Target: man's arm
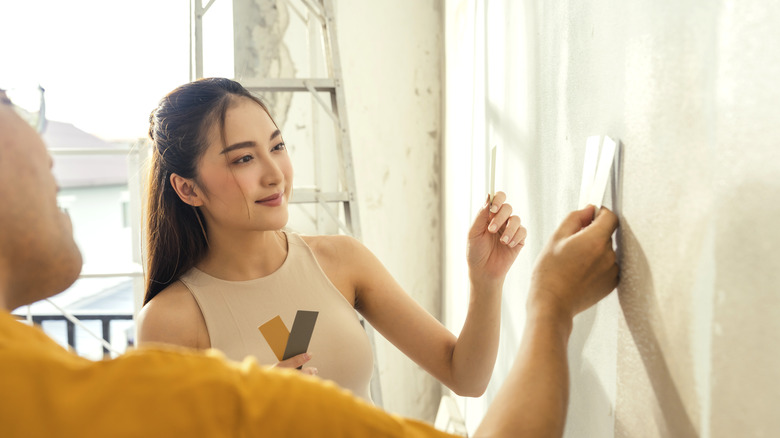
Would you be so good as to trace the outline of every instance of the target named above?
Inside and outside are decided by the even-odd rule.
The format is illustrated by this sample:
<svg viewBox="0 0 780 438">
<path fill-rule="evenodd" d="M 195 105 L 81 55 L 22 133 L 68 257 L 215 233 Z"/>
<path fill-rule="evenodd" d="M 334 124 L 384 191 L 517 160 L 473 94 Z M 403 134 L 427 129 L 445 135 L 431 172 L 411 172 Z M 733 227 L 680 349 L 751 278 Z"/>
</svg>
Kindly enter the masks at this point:
<svg viewBox="0 0 780 438">
<path fill-rule="evenodd" d="M 585 209 L 571 213 L 560 226 L 541 255 L 534 270 L 528 301 L 527 321 L 521 345 L 515 364 L 476 432 L 475 437 L 519 436 L 526 437 L 561 437 L 564 429 L 569 389 L 568 377 L 567 346 L 574 316 L 596 303 L 617 286 L 619 270 L 610 237 L 618 225 L 616 215 L 603 208 L 596 219 L 591 222 L 594 207 L 590 206 Z"/>
</svg>

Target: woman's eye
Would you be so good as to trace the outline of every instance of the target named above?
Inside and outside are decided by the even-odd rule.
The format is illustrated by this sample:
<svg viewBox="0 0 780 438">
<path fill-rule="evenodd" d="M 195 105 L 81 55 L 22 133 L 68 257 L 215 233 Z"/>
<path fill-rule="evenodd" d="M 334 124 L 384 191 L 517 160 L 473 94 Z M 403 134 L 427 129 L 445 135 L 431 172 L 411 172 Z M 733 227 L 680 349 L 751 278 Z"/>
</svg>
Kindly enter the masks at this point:
<svg viewBox="0 0 780 438">
<path fill-rule="evenodd" d="M 281 144 L 278 144 L 271 149 L 271 151 L 277 151 L 286 149 L 286 145 L 283 143 L 279 143 Z"/>
<path fill-rule="evenodd" d="M 240 164 L 249 162 L 252 158 L 252 156 L 250 155 L 246 155 L 234 161 L 234 163 Z"/>
</svg>

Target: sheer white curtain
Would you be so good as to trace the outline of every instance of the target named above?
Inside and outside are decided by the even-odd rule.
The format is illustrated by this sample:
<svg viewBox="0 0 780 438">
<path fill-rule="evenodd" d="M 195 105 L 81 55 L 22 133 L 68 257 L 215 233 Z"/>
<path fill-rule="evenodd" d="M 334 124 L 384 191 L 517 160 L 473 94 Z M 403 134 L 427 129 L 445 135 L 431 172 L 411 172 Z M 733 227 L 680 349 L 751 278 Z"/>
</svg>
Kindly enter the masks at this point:
<svg viewBox="0 0 780 438">
<path fill-rule="evenodd" d="M 465 240 L 474 215 L 485 202 L 489 186 L 489 155 L 492 147 L 497 145 L 496 189 L 508 193 L 508 200 L 529 230 L 526 246 L 508 275 L 504 290 L 502 309 L 502 329 L 499 355 L 491 383 L 485 395 L 478 399 L 457 399 L 469 430 L 473 431 L 508 371 L 516 353 L 524 321 L 525 295 L 532 261 L 539 250 L 541 241 L 535 233 L 534 223 L 538 218 L 528 213 L 539 206 L 529 188 L 529 170 L 534 168 L 533 156 L 535 149 L 531 88 L 533 76 L 530 64 L 528 15 L 524 1 L 448 0 L 446 4 L 446 89 L 444 161 L 445 165 L 444 204 L 445 216 L 445 321 L 449 328 L 457 333 L 461 328 L 467 311 L 469 296 Z"/>
</svg>

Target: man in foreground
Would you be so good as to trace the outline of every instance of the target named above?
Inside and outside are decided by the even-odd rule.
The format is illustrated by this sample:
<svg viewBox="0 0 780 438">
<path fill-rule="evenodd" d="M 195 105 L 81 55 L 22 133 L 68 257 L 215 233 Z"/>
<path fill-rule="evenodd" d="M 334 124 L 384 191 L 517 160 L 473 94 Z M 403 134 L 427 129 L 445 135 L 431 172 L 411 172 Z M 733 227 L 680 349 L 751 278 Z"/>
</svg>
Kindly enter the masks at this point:
<svg viewBox="0 0 780 438">
<path fill-rule="evenodd" d="M 75 282 L 81 267 L 81 256 L 74 242 L 69 218 L 56 207 L 57 187 L 51 172 L 52 162 L 39 135 L 14 112 L 11 102 L 0 92 L 0 308 L 0 432 L 7 437 L 68 436 L 90 437 L 219 436 L 365 437 L 404 436 L 426 437 L 446 436 L 429 425 L 385 413 L 329 383 L 291 370 L 260 368 L 249 359 L 240 364 L 224 361 L 216 352 L 197 353 L 186 350 L 143 349 L 127 353 L 118 359 L 95 362 L 70 354 L 39 330 L 17 322 L 8 312 L 16 308 L 59 293 Z M 610 237 L 618 225 L 616 216 L 604 208 L 593 221 L 593 206 L 569 214 L 541 254 L 534 270 L 527 306 L 527 324 L 515 364 L 474 436 L 562 436 L 568 396 L 568 376 L 566 348 L 574 316 L 603 298 L 618 284 L 618 269 Z"/>
</svg>

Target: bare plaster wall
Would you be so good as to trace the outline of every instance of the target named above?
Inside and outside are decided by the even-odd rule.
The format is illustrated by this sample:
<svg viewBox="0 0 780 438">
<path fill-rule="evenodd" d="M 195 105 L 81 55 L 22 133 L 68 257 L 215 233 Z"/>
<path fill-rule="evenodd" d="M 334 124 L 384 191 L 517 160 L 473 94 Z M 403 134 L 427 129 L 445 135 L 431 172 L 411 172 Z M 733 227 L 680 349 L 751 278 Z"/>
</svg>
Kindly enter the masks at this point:
<svg viewBox="0 0 780 438">
<path fill-rule="evenodd" d="M 604 134 L 620 140 L 623 147 L 621 176 L 606 204 L 619 212 L 621 226 L 617 234 L 623 278 L 616 294 L 576 319 L 570 345 L 571 395 L 566 437 L 687 437 L 778 436 L 780 416 L 773 412 L 780 397 L 780 257 L 780 228 L 774 225 L 780 209 L 780 84 L 780 6 L 777 2 L 724 0 L 709 2 L 691 0 L 567 1 L 485 1 L 451 0 L 446 9 L 447 51 L 445 208 L 448 215 L 457 198 L 460 174 L 452 175 L 452 169 L 464 170 L 457 158 L 470 157 L 494 142 L 504 146 L 498 185 L 509 193 L 530 232 L 527 245 L 504 287 L 503 350 L 480 414 L 498 387 L 514 354 L 522 325 L 527 277 L 536 256 L 565 213 L 576 206 L 586 136 Z M 457 303 L 450 302 L 456 268 L 447 258 L 447 315 L 458 317 Z M 447 245 L 463 222 L 447 217 Z M 473 407 L 466 412 L 472 429 L 478 418 Z M 472 64 L 479 66 L 468 73 L 451 69 Z M 469 129 L 462 126 L 470 114 L 477 120 Z"/>
</svg>

